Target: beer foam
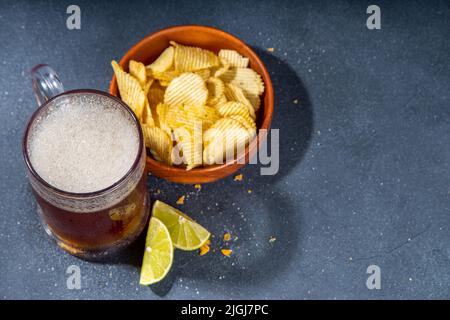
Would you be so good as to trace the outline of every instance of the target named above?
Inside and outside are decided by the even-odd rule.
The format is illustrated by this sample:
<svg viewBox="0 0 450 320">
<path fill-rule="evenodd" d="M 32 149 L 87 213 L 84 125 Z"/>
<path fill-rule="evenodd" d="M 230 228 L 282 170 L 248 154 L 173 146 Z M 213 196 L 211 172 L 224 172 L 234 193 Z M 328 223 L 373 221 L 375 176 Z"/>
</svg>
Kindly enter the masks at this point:
<svg viewBox="0 0 450 320">
<path fill-rule="evenodd" d="M 132 166 L 138 154 L 139 144 L 138 130 L 130 115 L 114 101 L 98 94 L 74 94 L 69 96 L 63 96 L 53 101 L 42 115 L 38 117 L 31 128 L 28 145 L 28 152 L 31 163 L 37 174 L 52 186 L 67 192 L 82 193 L 97 191 L 109 187 L 123 177 Z"/>
</svg>

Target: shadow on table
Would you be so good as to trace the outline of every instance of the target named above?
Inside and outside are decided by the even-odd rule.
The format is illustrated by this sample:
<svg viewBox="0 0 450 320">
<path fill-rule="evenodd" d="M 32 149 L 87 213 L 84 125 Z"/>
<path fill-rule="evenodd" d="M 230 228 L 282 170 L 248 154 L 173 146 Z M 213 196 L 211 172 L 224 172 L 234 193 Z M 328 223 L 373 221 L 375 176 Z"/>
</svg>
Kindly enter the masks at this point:
<svg viewBox="0 0 450 320">
<path fill-rule="evenodd" d="M 314 125 L 313 112 L 309 95 L 305 86 L 299 77 L 289 64 L 262 49 L 254 48 L 255 51 L 264 62 L 272 80 L 275 95 L 274 114 L 271 129 L 279 129 L 279 162 L 280 166 L 277 174 L 269 176 L 265 176 L 261 175 L 259 170 L 262 165 L 254 166 L 249 170 L 250 177 L 259 179 L 266 182 L 275 183 L 291 172 L 300 162 L 304 156 L 309 145 L 312 137 Z M 270 136 L 268 140 L 270 143 Z"/>
<path fill-rule="evenodd" d="M 301 212 L 292 206 L 292 202 L 282 186 L 277 186 L 277 182 L 292 171 L 301 161 L 308 147 L 313 131 L 313 112 L 307 91 L 302 82 L 293 69 L 286 63 L 261 49 L 255 49 L 256 53 L 260 56 L 270 73 L 275 93 L 275 106 L 272 128 L 280 128 L 280 167 L 277 175 L 267 176 L 260 176 L 260 165 L 248 165 L 245 169 L 245 180 L 251 181 L 254 196 L 245 200 L 250 207 L 264 206 L 260 218 L 266 230 L 277 237 L 275 242 L 269 242 L 267 238 L 257 240 L 251 237 L 256 233 L 249 221 L 245 222 L 240 215 L 231 212 L 224 217 L 218 214 L 212 214 L 208 225 L 213 225 L 217 232 L 224 225 L 232 225 L 239 226 L 240 249 L 233 252 L 232 261 L 220 253 L 220 234 L 214 239 L 216 250 L 201 258 L 196 252 L 184 252 L 176 249 L 174 263 L 170 272 L 162 282 L 153 285 L 149 288 L 158 296 L 165 296 L 171 289 L 175 280 L 179 277 L 218 284 L 245 286 L 261 283 L 267 283 L 282 275 L 298 251 L 301 233 Z M 138 240 L 125 250 L 106 262 L 130 264 L 140 268 L 145 239 L 145 233 Z M 221 195 L 221 202 L 227 204 L 238 200 L 235 195 L 242 194 L 242 184 L 220 181 L 208 185 L 208 193 Z M 256 249 L 250 246 L 256 243 L 260 246 Z M 225 186 L 229 192 L 222 192 Z M 259 194 L 266 198 L 259 198 Z M 199 203 L 199 209 L 203 204 Z"/>
<path fill-rule="evenodd" d="M 276 241 L 270 243 L 267 238 L 259 242 L 258 255 L 248 251 L 240 252 L 236 250 L 234 264 L 218 250 L 213 253 L 209 253 L 208 262 L 204 263 L 204 257 L 199 258 L 196 253 L 177 251 L 175 257 L 174 266 L 165 280 L 151 287 L 152 291 L 161 296 L 165 296 L 170 290 L 177 277 L 194 279 L 210 283 L 230 285 L 245 286 L 270 282 L 283 274 L 298 251 L 298 247 L 301 240 L 301 213 L 298 208 L 293 208 L 290 199 L 282 186 L 277 186 L 277 182 L 292 171 L 301 161 L 305 154 L 310 142 L 313 132 L 313 112 L 308 93 L 301 80 L 295 72 L 288 64 L 263 50 L 256 48 L 256 53 L 260 56 L 270 73 L 275 93 L 275 104 L 272 128 L 279 129 L 280 139 L 279 149 L 280 161 L 279 172 L 275 175 L 263 177 L 260 173 L 260 165 L 248 165 L 245 170 L 245 179 L 251 179 L 255 196 L 258 194 L 269 195 L 266 199 L 256 198 L 250 205 L 263 204 L 269 214 L 262 216 L 271 234 L 276 235 Z M 245 240 L 256 231 L 236 215 L 229 224 L 237 224 L 243 229 L 239 231 L 239 237 Z M 232 189 L 230 199 L 220 199 L 225 203 L 231 203 L 234 199 L 235 192 L 242 192 L 242 185 L 229 183 L 225 186 Z M 215 184 L 212 191 L 222 195 L 221 189 L 224 185 Z M 213 223 L 222 223 L 220 217 Z M 272 188 L 271 192 L 264 188 Z M 248 263 L 238 263 L 244 260 Z"/>
<path fill-rule="evenodd" d="M 238 214 L 231 219 L 231 224 L 239 224 L 241 228 L 238 233 L 239 238 L 235 241 L 225 242 L 221 239 L 221 233 L 212 241 L 211 250 L 206 256 L 200 257 L 197 252 L 184 252 L 176 249 L 174 263 L 172 269 L 164 281 L 151 286 L 151 291 L 160 296 L 165 296 L 170 290 L 174 282 L 180 277 L 184 279 L 184 283 L 194 290 L 189 279 L 194 279 L 201 282 L 209 283 L 214 286 L 247 286 L 270 282 L 282 275 L 284 270 L 289 267 L 292 257 L 297 253 L 301 234 L 300 228 L 301 224 L 301 214 L 294 211 L 286 197 L 282 196 L 275 196 L 270 201 L 264 202 L 266 209 L 261 212 L 263 221 L 271 235 L 276 235 L 276 241 L 270 242 L 268 236 L 261 240 L 251 239 L 255 231 L 248 221 L 244 223 Z M 223 247 L 231 247 L 233 251 L 231 258 L 223 256 L 219 249 Z M 252 204 L 263 200 L 255 197 Z M 216 223 L 221 223 L 220 218 Z M 254 246 L 258 242 L 258 247 Z"/>
</svg>

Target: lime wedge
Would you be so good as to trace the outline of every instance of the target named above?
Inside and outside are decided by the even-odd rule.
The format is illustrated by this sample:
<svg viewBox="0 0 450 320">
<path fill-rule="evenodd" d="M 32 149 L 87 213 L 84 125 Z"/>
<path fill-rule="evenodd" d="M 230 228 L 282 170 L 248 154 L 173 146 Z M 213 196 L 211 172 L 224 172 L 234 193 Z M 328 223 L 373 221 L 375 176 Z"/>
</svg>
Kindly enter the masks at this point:
<svg viewBox="0 0 450 320">
<path fill-rule="evenodd" d="M 152 216 L 160 220 L 164 223 L 168 230 L 174 246 L 179 249 L 186 250 L 195 250 L 201 247 L 206 243 L 210 236 L 210 233 L 203 227 L 178 210 L 160 201 L 156 201 L 153 206 L 152 212 Z"/>
<path fill-rule="evenodd" d="M 163 279 L 171 268 L 173 257 L 173 246 L 168 229 L 166 227 L 161 221 L 156 218 L 152 217 L 149 224 L 146 239 L 145 249 L 141 271 L 140 278 L 140 285 L 147 285 L 155 283 Z"/>
</svg>

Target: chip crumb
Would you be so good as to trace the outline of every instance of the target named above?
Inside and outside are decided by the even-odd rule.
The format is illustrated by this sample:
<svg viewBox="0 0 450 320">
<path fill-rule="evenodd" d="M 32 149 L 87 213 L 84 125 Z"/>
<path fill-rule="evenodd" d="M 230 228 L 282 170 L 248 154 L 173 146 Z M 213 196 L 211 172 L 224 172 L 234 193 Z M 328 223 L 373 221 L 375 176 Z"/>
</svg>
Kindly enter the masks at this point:
<svg viewBox="0 0 450 320">
<path fill-rule="evenodd" d="M 184 204 L 185 198 L 184 194 L 183 196 L 180 197 L 176 202 L 176 203 L 181 205 Z"/>
<path fill-rule="evenodd" d="M 275 236 L 271 236 L 269 239 L 269 242 L 272 243 L 276 241 L 277 240 Z"/>
<path fill-rule="evenodd" d="M 201 189 L 201 184 L 195 184 L 194 187 L 199 190 Z"/>
<path fill-rule="evenodd" d="M 199 251 L 199 255 L 202 256 L 206 254 L 210 251 L 210 247 L 208 243 L 206 243 L 206 244 L 201 247 L 200 247 Z"/>
<path fill-rule="evenodd" d="M 229 241 L 231 238 L 231 234 L 227 232 L 226 232 L 223 237 L 224 242 L 225 241 Z"/>
<path fill-rule="evenodd" d="M 161 192 L 161 190 L 159 188 L 155 190 L 155 194 L 160 194 Z"/>
<path fill-rule="evenodd" d="M 252 189 L 248 189 L 248 192 L 249 194 L 252 193 Z"/>
<path fill-rule="evenodd" d="M 266 49 L 268 50 L 266 51 L 270 52 L 274 52 L 274 48 L 272 47 Z"/>
<path fill-rule="evenodd" d="M 237 175 L 234 177 L 234 181 L 242 181 L 243 177 L 243 175 L 242 174 L 238 174 L 240 175 Z"/>
<path fill-rule="evenodd" d="M 221 249 L 221 253 L 225 256 L 230 257 L 231 253 L 232 255 L 232 250 L 230 249 Z"/>
<path fill-rule="evenodd" d="M 299 100 L 298 102 L 298 99 L 294 99 L 293 102 L 294 104 L 298 104 Z"/>
</svg>

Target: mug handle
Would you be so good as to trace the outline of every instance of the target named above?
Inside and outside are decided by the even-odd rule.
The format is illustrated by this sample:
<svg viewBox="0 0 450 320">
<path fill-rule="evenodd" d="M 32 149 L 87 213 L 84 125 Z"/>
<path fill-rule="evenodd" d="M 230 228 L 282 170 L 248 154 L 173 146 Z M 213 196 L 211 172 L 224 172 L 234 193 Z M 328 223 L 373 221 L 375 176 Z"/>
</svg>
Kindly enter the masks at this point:
<svg viewBox="0 0 450 320">
<path fill-rule="evenodd" d="M 51 98 L 59 94 L 64 92 L 64 87 L 57 74 L 49 65 L 43 64 L 39 64 L 34 67 L 31 72 L 32 84 L 33 89 L 38 106 L 40 106 Z"/>
</svg>

